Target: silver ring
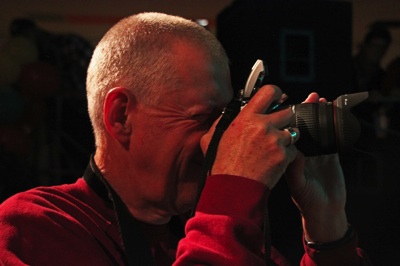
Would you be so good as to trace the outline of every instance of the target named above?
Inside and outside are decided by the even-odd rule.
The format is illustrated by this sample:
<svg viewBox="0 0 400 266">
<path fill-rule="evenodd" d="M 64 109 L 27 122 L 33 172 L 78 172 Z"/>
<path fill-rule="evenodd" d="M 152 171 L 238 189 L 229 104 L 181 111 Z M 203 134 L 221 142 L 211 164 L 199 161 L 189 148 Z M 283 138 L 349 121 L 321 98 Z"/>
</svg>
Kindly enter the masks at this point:
<svg viewBox="0 0 400 266">
<path fill-rule="evenodd" d="M 289 132 L 290 136 L 291 137 L 290 142 L 288 146 L 294 144 L 297 139 L 298 135 L 298 133 L 291 127 L 286 127 L 288 128 L 284 128 L 284 132 L 285 131 Z"/>
</svg>

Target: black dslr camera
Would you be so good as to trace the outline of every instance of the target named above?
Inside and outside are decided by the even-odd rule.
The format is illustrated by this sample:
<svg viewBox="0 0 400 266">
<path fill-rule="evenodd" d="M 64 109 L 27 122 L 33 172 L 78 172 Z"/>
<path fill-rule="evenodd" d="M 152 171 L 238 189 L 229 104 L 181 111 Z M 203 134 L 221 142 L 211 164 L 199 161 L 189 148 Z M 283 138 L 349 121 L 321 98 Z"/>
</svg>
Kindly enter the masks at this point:
<svg viewBox="0 0 400 266">
<path fill-rule="evenodd" d="M 294 118 L 288 126 L 297 127 L 301 134 L 300 138 L 296 143 L 296 147 L 307 156 L 311 156 L 336 153 L 337 152 L 345 152 L 351 149 L 353 145 L 357 140 L 360 134 L 360 125 L 355 116 L 351 113 L 350 109 L 358 104 L 368 98 L 368 92 L 360 92 L 362 93 L 346 94 L 342 95 L 332 102 L 318 103 L 309 103 L 297 104 L 290 106 L 294 114 Z M 240 93 L 240 98 L 245 106 L 248 102 L 261 86 L 265 73 L 264 65 L 262 60 L 257 60 L 253 67 L 245 87 Z M 272 104 L 268 112 L 274 111 L 280 103 Z"/>
</svg>

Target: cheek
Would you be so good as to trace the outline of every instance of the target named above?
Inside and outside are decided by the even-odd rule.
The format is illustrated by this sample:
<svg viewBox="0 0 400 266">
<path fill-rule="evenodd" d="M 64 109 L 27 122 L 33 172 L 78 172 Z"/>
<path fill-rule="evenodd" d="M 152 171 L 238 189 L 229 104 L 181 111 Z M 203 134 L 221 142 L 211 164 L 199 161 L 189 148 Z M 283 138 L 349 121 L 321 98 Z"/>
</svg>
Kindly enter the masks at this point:
<svg viewBox="0 0 400 266">
<path fill-rule="evenodd" d="M 207 136 L 210 134 L 207 134 L 208 130 L 199 130 L 194 132 L 189 136 L 188 137 L 188 141 L 191 146 L 199 150 L 201 150 L 202 139 L 207 135 Z"/>
<path fill-rule="evenodd" d="M 181 158 L 185 161 L 190 163 L 201 164 L 202 164 L 204 158 L 202 150 L 200 144 L 201 139 L 205 133 L 205 131 L 191 131 L 193 132 L 188 132 L 182 138 L 178 145 L 182 145 L 181 148 L 182 156 Z"/>
<path fill-rule="evenodd" d="M 197 161 L 202 160 L 203 156 L 203 154 L 200 147 L 200 138 L 202 138 L 198 135 L 193 135 L 195 134 L 186 137 L 179 142 L 175 143 L 181 147 L 178 151 L 178 156 L 182 161 L 188 163 L 186 162 Z"/>
</svg>

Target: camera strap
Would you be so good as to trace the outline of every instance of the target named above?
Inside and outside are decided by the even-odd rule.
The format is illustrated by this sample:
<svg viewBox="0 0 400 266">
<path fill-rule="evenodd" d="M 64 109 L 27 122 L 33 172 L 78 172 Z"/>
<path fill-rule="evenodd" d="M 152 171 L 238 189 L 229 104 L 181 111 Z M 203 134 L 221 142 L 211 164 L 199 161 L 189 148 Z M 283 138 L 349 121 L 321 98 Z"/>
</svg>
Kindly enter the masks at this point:
<svg viewBox="0 0 400 266">
<path fill-rule="evenodd" d="M 207 150 L 202 170 L 201 181 L 200 179 L 199 185 L 196 196 L 195 206 L 192 211 L 191 216 L 192 217 L 194 216 L 198 202 L 200 198 L 203 189 L 205 185 L 206 180 L 210 173 L 213 166 L 218 148 L 219 143 L 222 136 L 225 131 L 240 112 L 243 105 L 243 101 L 238 98 L 234 98 L 228 105 L 225 109 L 223 114 L 220 120 L 217 125 Z M 265 265 L 276 265 L 270 258 L 271 254 L 270 229 L 270 225 L 268 212 L 267 210 L 264 219 L 264 234 L 265 240 L 264 247 Z"/>
<path fill-rule="evenodd" d="M 103 177 L 100 171 L 94 162 L 92 154 L 90 162 L 85 171 L 83 178 L 91 189 L 92 189 L 103 199 L 112 204 L 115 212 L 120 235 L 125 249 L 125 264 L 135 266 L 150 266 L 155 264 L 152 257 L 150 245 L 145 236 L 138 221 L 131 215 L 126 205 L 124 204 L 119 196 Z"/>
<path fill-rule="evenodd" d="M 218 148 L 219 142 L 222 136 L 225 131 L 241 110 L 242 102 L 239 98 L 235 98 L 229 103 L 225 109 L 223 114 L 220 120 L 217 124 L 214 133 L 210 142 L 206 153 L 202 170 L 201 181 L 200 179 L 199 185 L 197 191 L 195 205 L 192 211 L 191 217 L 193 217 L 195 213 L 196 207 L 200 198 L 203 189 L 207 178 L 212 168 L 216 155 Z"/>
</svg>

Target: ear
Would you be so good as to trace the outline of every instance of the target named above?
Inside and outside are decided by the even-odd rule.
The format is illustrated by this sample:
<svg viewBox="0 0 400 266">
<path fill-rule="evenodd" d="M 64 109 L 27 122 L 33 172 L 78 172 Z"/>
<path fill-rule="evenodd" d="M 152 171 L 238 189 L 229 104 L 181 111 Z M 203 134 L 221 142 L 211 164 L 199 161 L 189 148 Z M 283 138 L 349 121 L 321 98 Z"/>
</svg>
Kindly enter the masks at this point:
<svg viewBox="0 0 400 266">
<path fill-rule="evenodd" d="M 126 149 L 129 149 L 130 138 L 132 131 L 132 126 L 128 118 L 129 114 L 129 110 L 135 102 L 134 97 L 128 89 L 122 87 L 118 87 L 110 90 L 107 94 L 105 99 L 104 108 L 104 120 L 105 126 L 109 134 L 117 141 Z"/>
</svg>

